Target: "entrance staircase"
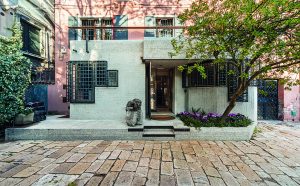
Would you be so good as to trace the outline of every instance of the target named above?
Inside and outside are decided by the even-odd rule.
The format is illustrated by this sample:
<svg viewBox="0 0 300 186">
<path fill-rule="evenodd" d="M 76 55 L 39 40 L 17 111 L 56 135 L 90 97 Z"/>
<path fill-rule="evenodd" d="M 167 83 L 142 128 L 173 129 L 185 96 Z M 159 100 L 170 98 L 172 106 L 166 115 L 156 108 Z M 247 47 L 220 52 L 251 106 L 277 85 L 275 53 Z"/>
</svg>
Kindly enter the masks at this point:
<svg viewBox="0 0 300 186">
<path fill-rule="evenodd" d="M 146 138 L 149 137 L 156 137 L 175 138 L 176 132 L 190 132 L 190 128 L 188 127 L 183 126 L 179 127 L 175 127 L 172 125 L 146 125 L 144 126 L 138 127 L 128 128 L 128 132 L 140 132 L 144 133 L 141 135 Z"/>
</svg>

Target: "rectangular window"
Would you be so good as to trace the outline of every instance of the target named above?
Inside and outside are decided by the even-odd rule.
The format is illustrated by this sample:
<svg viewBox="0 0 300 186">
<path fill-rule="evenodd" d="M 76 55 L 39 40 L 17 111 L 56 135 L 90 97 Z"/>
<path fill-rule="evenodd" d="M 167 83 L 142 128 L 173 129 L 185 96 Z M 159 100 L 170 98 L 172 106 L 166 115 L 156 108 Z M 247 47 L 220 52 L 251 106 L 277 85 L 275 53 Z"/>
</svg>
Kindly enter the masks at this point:
<svg viewBox="0 0 300 186">
<path fill-rule="evenodd" d="M 87 29 L 83 29 L 82 32 L 82 39 L 84 40 L 88 39 L 89 40 L 112 40 L 112 29 L 104 29 L 91 28 Z M 94 27 L 92 26 L 111 27 L 113 26 L 112 18 L 103 18 L 102 17 L 101 22 L 99 18 L 95 18 L 91 19 L 83 19 L 81 20 L 83 28 L 85 26 Z"/>
<path fill-rule="evenodd" d="M 172 18 L 156 18 L 156 26 L 161 26 L 170 27 L 174 26 L 174 19 Z M 167 28 L 165 29 L 158 29 L 157 32 L 157 37 L 174 37 L 174 30 L 172 29 Z"/>
<path fill-rule="evenodd" d="M 95 103 L 95 87 L 118 87 L 118 70 L 107 70 L 107 61 L 71 61 L 68 63 L 67 78 L 68 85 L 67 88 L 67 94 L 68 100 L 72 103 Z"/>
<path fill-rule="evenodd" d="M 88 39 L 89 40 L 96 40 L 97 38 L 97 32 L 96 28 L 90 28 L 88 29 L 83 29 L 82 32 L 82 39 L 84 40 Z M 96 19 L 84 19 L 80 20 L 82 21 L 82 26 L 84 27 L 86 26 L 91 27 L 99 25 L 99 20 L 98 18 Z"/>
<path fill-rule="evenodd" d="M 22 30 L 23 47 L 22 49 L 23 51 L 38 55 L 41 55 L 40 48 L 41 44 L 40 39 L 40 29 L 31 24 L 26 21 L 22 19 L 19 21 L 21 22 Z"/>
<path fill-rule="evenodd" d="M 221 67 L 221 66 L 210 63 L 205 63 L 207 64 L 202 64 L 205 66 L 206 76 L 208 76 L 204 79 L 199 72 L 195 70 L 190 74 L 189 74 L 185 71 L 183 71 L 182 76 L 182 86 L 183 88 L 196 87 L 204 87 L 223 86 L 227 86 L 228 92 L 228 99 L 229 101 L 235 92 L 238 86 L 238 74 L 237 70 L 235 75 L 228 75 L 228 71 L 230 70 L 234 70 L 235 69 L 232 65 L 228 64 Z M 239 102 L 248 102 L 248 89 L 236 100 Z"/>
<path fill-rule="evenodd" d="M 118 71 L 116 70 L 108 70 L 108 87 L 118 87 Z"/>
</svg>

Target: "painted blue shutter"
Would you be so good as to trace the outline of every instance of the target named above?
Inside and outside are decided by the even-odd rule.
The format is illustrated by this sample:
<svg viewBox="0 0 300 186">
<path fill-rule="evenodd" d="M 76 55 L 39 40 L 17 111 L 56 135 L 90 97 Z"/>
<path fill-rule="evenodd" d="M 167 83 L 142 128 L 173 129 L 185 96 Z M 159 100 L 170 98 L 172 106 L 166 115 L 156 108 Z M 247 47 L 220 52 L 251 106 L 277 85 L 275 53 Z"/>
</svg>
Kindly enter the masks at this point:
<svg viewBox="0 0 300 186">
<path fill-rule="evenodd" d="M 128 25 L 128 16 L 126 15 L 116 15 L 115 18 L 115 26 L 118 27 L 127 27 Z M 114 32 L 114 38 L 117 40 L 128 40 L 128 29 L 115 29 Z"/>
<path fill-rule="evenodd" d="M 68 31 L 69 47 L 70 45 L 70 41 L 73 40 L 77 40 L 78 38 L 78 33 L 77 29 L 71 29 L 69 28 Z M 71 16 L 69 16 L 68 21 L 68 25 L 69 27 L 71 26 L 78 26 L 78 21 L 77 17 Z"/>
<path fill-rule="evenodd" d="M 145 26 L 148 27 L 157 25 L 155 23 L 155 17 L 153 16 L 146 16 L 145 19 Z M 155 29 L 145 29 L 144 36 L 145 37 L 156 37 L 156 33 Z"/>
</svg>

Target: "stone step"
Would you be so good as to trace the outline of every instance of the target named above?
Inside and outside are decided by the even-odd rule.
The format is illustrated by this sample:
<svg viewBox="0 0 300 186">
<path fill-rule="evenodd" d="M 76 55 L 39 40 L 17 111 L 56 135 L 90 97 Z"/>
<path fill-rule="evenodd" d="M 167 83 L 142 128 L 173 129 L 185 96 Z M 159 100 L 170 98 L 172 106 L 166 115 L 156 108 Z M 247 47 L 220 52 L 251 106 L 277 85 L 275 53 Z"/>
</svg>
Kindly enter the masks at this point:
<svg viewBox="0 0 300 186">
<path fill-rule="evenodd" d="M 143 137 L 175 137 L 175 135 L 173 129 L 144 129 Z"/>
</svg>

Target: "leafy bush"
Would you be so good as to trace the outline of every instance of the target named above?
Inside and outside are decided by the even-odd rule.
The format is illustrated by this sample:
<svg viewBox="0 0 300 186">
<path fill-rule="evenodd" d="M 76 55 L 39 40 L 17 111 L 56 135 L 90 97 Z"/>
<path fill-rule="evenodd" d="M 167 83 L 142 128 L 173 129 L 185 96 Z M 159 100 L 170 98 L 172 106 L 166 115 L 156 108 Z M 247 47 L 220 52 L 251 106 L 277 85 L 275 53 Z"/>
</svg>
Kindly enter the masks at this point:
<svg viewBox="0 0 300 186">
<path fill-rule="evenodd" d="M 25 91 L 28 86 L 30 82 L 31 70 L 31 62 L 25 57 L 21 51 L 23 43 L 22 42 L 22 33 L 20 28 L 20 24 L 16 23 L 12 29 L 12 36 L 8 38 L 0 36 L 0 125 L 11 123 L 14 119 L 16 115 L 24 111 L 24 99 Z"/>
<path fill-rule="evenodd" d="M 221 119 L 222 114 L 213 113 L 203 114 L 196 112 L 182 112 L 176 115 L 183 121 L 183 122 L 186 126 L 195 127 L 197 128 L 202 127 L 245 127 L 251 124 L 252 122 L 250 119 L 245 116 L 241 114 L 229 114 L 223 122 Z"/>
</svg>

